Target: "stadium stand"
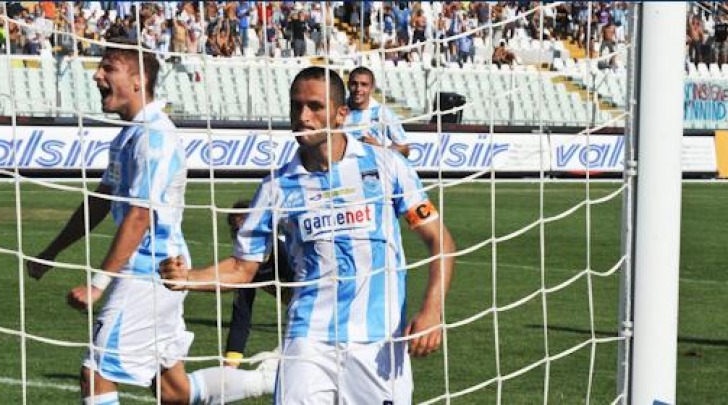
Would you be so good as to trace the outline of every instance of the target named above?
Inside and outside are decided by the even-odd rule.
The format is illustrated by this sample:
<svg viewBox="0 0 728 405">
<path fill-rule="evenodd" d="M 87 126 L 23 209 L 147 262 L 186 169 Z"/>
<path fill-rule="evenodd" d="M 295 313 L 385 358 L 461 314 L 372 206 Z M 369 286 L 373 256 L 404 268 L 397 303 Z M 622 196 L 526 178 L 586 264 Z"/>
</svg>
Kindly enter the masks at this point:
<svg viewBox="0 0 728 405">
<path fill-rule="evenodd" d="M 146 45 L 161 52 L 162 69 L 158 96 L 170 101 L 169 110 L 173 117 L 192 119 L 251 120 L 285 120 L 288 114 L 287 89 L 294 73 L 309 63 L 320 63 L 320 39 L 324 37 L 329 61 L 344 74 L 360 63 L 373 69 L 378 80 L 377 98 L 395 108 L 402 117 L 427 122 L 435 94 L 448 91 L 464 95 L 467 101 L 463 113 L 464 124 L 520 125 L 524 123 L 549 125 L 600 125 L 613 119 L 625 105 L 626 73 L 624 69 L 628 19 L 624 2 L 594 3 L 591 9 L 581 2 L 560 4 L 544 10 L 544 32 L 540 32 L 536 12 L 511 25 L 505 20 L 512 15 L 519 16 L 526 10 L 505 2 L 363 2 L 370 19 L 351 24 L 352 2 L 206 2 L 203 10 L 194 2 L 136 2 L 139 10 L 110 2 L 10 2 L 2 6 L 8 15 L 9 49 L 1 49 L 0 77 L 11 77 L 10 81 L 0 80 L 0 115 L 53 116 L 100 115 L 99 96 L 91 80 L 99 46 L 81 40 L 75 44 L 62 34 L 82 26 L 83 38 L 100 41 L 120 33 L 132 37 L 140 32 Z M 686 64 L 686 83 L 713 83 L 722 85 L 728 77 L 728 64 L 716 50 L 726 9 L 707 2 L 692 2 L 686 23 L 689 52 Z M 438 31 L 456 19 L 473 32 L 472 58 L 460 65 L 449 47 L 437 50 L 432 38 L 447 38 L 451 33 Z M 424 45 L 418 50 L 384 52 L 402 45 L 412 45 L 413 27 L 407 26 L 409 43 L 395 43 L 397 20 L 410 19 L 421 9 L 427 24 Z M 292 13 L 303 13 L 307 22 L 305 58 L 290 59 L 291 43 L 286 27 Z M 724 125 L 714 119 L 686 120 L 686 128 L 711 128 Z M 181 44 L 175 45 L 175 23 L 183 27 Z M 264 41 L 263 24 L 272 28 L 272 41 Z M 262 59 L 264 43 L 269 43 L 271 59 Z M 183 52 L 183 56 L 166 57 L 164 51 Z M 357 50 L 367 52 L 355 60 L 351 57 Z M 497 25 L 491 29 L 481 29 L 489 22 Z M 586 41 L 593 43 L 587 56 Z M 593 21 L 592 29 L 587 30 L 587 21 Z M 622 126 L 623 119 L 609 125 Z"/>
<path fill-rule="evenodd" d="M 587 121 L 590 104 L 594 104 L 599 124 L 612 117 L 595 104 L 582 99 L 557 80 L 563 76 L 560 72 L 537 71 L 531 67 L 523 67 L 487 70 L 480 68 L 426 68 L 417 64 L 385 64 L 383 68 L 373 68 L 378 80 L 379 95 L 411 117 L 428 113 L 436 92 L 452 92 L 464 95 L 467 101 L 462 123 L 487 124 L 493 120 L 496 125 L 521 125 L 542 121 L 548 125 L 580 125 Z M 170 113 L 175 117 L 188 119 L 261 120 L 269 116 L 274 120 L 286 120 L 288 115 L 287 91 L 294 76 L 308 60 L 209 59 L 204 62 L 195 60 L 164 64 L 159 76 L 158 97 L 167 100 Z M 57 60 L 49 58 L 10 56 L 11 86 L 17 100 L 15 111 L 18 115 L 41 116 L 73 116 L 77 111 L 89 116 L 100 116 L 100 97 L 91 78 L 99 59 L 88 57 Z M 624 104 L 623 77 L 613 72 L 601 73 L 605 97 L 622 96 L 620 106 Z M 4 102 L 1 110 L 3 115 L 11 115 L 10 103 Z M 7 69 L 7 57 L 0 57 L 0 69 Z M 354 67 L 341 65 L 340 70 L 346 72 Z M 490 101 L 500 108 L 487 108 Z M 8 89 L 0 87 L 4 95 Z M 539 111 L 540 106 L 549 107 Z"/>
</svg>

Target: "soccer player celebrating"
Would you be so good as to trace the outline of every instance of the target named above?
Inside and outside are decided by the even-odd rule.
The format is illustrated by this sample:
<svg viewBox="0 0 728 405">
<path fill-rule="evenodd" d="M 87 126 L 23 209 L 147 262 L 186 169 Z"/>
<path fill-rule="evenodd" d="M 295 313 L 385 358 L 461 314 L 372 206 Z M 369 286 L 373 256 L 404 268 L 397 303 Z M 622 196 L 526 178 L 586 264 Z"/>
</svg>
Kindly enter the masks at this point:
<svg viewBox="0 0 728 405">
<path fill-rule="evenodd" d="M 159 67 L 155 54 L 144 50 L 141 61 L 137 50 L 108 46 L 94 77 L 101 95 L 103 112 L 118 114 L 128 124 L 112 141 L 108 166 L 88 206 L 89 230 L 93 229 L 111 212 L 118 228 L 110 248 L 100 267 L 104 272 L 122 274 L 112 280 L 108 274 L 95 273 L 89 289 L 85 284 L 72 289 L 68 295 L 68 303 L 79 309 L 89 308 L 101 298 L 107 285 L 111 284 L 109 295 L 97 319 L 94 331 L 94 349 L 88 352 L 82 364 L 81 385 L 84 404 L 118 404 L 117 383 L 145 386 L 160 384 L 161 403 L 194 403 L 209 402 L 224 389 L 221 381 L 201 389 L 196 381 L 220 374 L 216 369 L 200 370 L 188 376 L 180 359 L 186 356 L 194 335 L 185 329 L 183 313 L 184 292 L 171 291 L 158 284 L 158 263 L 169 255 L 178 255 L 190 263 L 189 251 L 181 229 L 186 179 L 185 151 L 173 124 L 162 110 L 164 103 L 152 100 Z M 64 250 L 84 235 L 84 206 L 80 205 L 60 233 L 38 257 L 51 262 Z M 237 370 L 237 383 L 245 385 L 244 397 L 261 396 L 275 379 L 275 369 L 257 371 Z M 26 265 L 30 276 L 39 279 L 51 268 L 43 263 L 30 261 Z M 110 43 L 136 45 L 134 41 L 113 38 Z"/>
<path fill-rule="evenodd" d="M 117 114 L 128 123 L 112 141 L 108 166 L 96 191 L 88 200 L 89 229 L 94 229 L 110 211 L 118 228 L 112 243 L 100 267 L 106 273 L 120 273 L 128 277 L 113 278 L 103 273 L 94 274 L 89 291 L 85 284 L 72 289 L 68 295 L 69 304 L 80 309 L 91 307 L 103 294 L 105 288 L 111 283 L 109 296 L 96 321 L 93 344 L 97 349 L 89 351 L 83 362 L 81 384 L 84 403 L 109 404 L 118 403 L 117 383 L 149 386 L 161 366 L 162 401 L 168 400 L 180 378 L 187 380 L 180 358 L 185 356 L 194 336 L 185 330 L 183 318 L 184 293 L 167 291 L 152 281 L 157 275 L 157 263 L 171 253 L 190 259 L 181 228 L 186 178 L 185 152 L 172 122 L 162 110 L 164 104 L 153 100 L 159 65 L 153 53 L 143 52 L 141 63 L 138 51 L 108 46 L 93 78 L 101 94 L 103 112 Z M 39 256 L 43 260 L 54 260 L 58 254 L 84 235 L 84 207 L 82 203 L 59 234 Z M 27 262 L 28 273 L 35 278 L 40 278 L 50 267 L 37 262 Z M 119 39 L 110 42 L 132 45 L 137 43 Z M 111 200 L 104 195 L 111 195 L 123 198 Z"/>
<path fill-rule="evenodd" d="M 347 114 L 344 83 L 336 73 L 321 67 L 308 67 L 296 76 L 290 89 L 291 125 L 295 132 L 307 132 L 298 136 L 299 150 L 292 160 L 263 181 L 256 193 L 250 213 L 238 233 L 233 254 L 216 265 L 197 270 L 189 270 L 184 258 L 180 256 L 163 261 L 159 269 L 171 289 L 215 291 L 217 283 L 243 283 L 251 281 L 270 250 L 277 230 L 282 230 L 297 284 L 288 309 L 288 322 L 276 387 L 276 402 L 280 404 L 320 403 L 385 403 L 406 404 L 411 402 L 412 380 L 406 339 L 412 356 L 425 356 L 435 351 L 441 344 L 441 313 L 453 270 L 454 242 L 427 196 L 415 171 L 399 153 L 360 142 L 341 130 Z M 425 244 L 434 259 L 430 264 L 429 278 L 421 310 L 407 324 L 405 318 L 405 259 L 397 216 L 403 216 Z"/>
<path fill-rule="evenodd" d="M 350 93 L 347 103 L 349 110 L 344 127 L 361 127 L 354 129 L 349 129 L 350 133 L 361 141 L 375 145 L 379 145 L 396 150 L 406 157 L 409 156 L 406 134 L 396 114 L 390 109 L 378 103 L 371 95 L 375 87 L 375 80 L 373 72 L 365 67 L 357 67 L 349 73 L 348 88 Z"/>
</svg>

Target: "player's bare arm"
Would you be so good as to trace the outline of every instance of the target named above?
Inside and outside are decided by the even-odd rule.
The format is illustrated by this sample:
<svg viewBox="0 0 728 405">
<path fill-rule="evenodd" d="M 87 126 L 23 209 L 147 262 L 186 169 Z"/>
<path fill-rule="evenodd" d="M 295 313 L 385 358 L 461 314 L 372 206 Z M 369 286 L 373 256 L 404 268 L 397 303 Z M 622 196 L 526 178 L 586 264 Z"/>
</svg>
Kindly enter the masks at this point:
<svg viewBox="0 0 728 405">
<path fill-rule="evenodd" d="M 101 265 L 101 269 L 108 272 L 119 272 L 128 261 L 141 243 L 146 233 L 150 226 L 150 214 L 149 209 L 142 207 L 132 206 L 117 231 L 111 246 L 106 256 Z M 76 287 L 71 290 L 68 295 L 68 304 L 76 308 L 84 309 L 96 302 L 103 294 L 103 289 L 92 285 L 89 293 L 87 284 L 83 284 Z"/>
<path fill-rule="evenodd" d="M 406 144 L 400 144 L 392 143 L 389 148 L 401 154 L 406 158 L 409 156 L 410 150 L 409 146 Z M 360 140 L 365 143 L 377 146 L 382 146 L 380 142 L 374 137 L 370 135 L 366 134 L 361 137 Z"/>
<path fill-rule="evenodd" d="M 392 149 L 398 152 L 404 156 L 407 159 L 410 153 L 410 149 L 408 145 L 406 144 L 398 144 L 394 143 L 389 147 Z"/>
<path fill-rule="evenodd" d="M 362 141 L 362 142 L 376 146 L 382 146 L 376 138 L 370 135 L 366 134 L 359 139 Z"/>
<path fill-rule="evenodd" d="M 37 256 L 41 259 L 51 261 L 55 259 L 61 252 L 81 238 L 86 234 L 84 204 L 82 203 L 73 214 L 67 223 L 57 236 L 48 246 L 45 250 Z M 89 204 L 88 208 L 89 216 L 89 231 L 94 229 L 105 218 L 109 211 L 110 207 L 110 200 L 102 197 L 92 195 L 89 198 Z M 53 267 L 37 262 L 27 261 L 26 266 L 29 276 L 38 279 L 42 278 L 46 272 Z M 111 187 L 102 183 L 95 189 L 95 193 L 100 194 L 107 195 L 111 193 Z"/>
<path fill-rule="evenodd" d="M 166 258 L 160 264 L 160 273 L 162 278 L 173 282 L 164 284 L 170 289 L 177 291 L 185 290 L 213 292 L 217 291 L 216 283 L 227 284 L 242 284 L 252 281 L 261 263 L 241 259 L 232 256 L 223 260 L 216 265 L 212 265 L 202 269 L 189 269 L 181 256 Z M 230 290 L 235 288 L 220 285 L 220 290 Z"/>
<path fill-rule="evenodd" d="M 412 335 L 428 331 L 423 335 L 412 339 L 409 343 L 410 353 L 415 356 L 427 356 L 439 348 L 442 342 L 441 313 L 444 304 L 443 300 L 449 289 L 454 266 L 454 258 L 450 256 L 436 259 L 430 263 L 428 283 L 421 309 L 412 319 L 407 327 L 405 334 Z M 431 256 L 435 257 L 441 254 L 447 255 L 455 251 L 455 243 L 446 227 L 440 223 L 440 219 L 434 219 L 413 229 L 426 245 Z"/>
</svg>

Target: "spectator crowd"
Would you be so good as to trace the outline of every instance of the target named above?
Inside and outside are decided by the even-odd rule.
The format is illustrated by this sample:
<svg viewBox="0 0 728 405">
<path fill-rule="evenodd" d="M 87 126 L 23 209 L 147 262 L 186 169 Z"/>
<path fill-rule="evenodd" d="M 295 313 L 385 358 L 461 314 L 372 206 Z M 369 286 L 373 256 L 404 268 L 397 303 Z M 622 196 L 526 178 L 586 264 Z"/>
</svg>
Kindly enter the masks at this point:
<svg viewBox="0 0 728 405">
<path fill-rule="evenodd" d="M 628 7 L 626 2 L 566 2 L 534 11 L 542 2 L 516 1 L 364 1 L 212 1 L 208 2 L 162 1 L 155 2 L 75 1 L 6 2 L 0 7 L 9 20 L 0 20 L 0 47 L 5 47 L 7 35 L 10 49 L 2 51 L 17 54 L 56 53 L 93 56 L 100 55 L 103 42 L 112 37 L 125 37 L 142 42 L 162 55 L 169 53 L 201 53 L 221 57 L 246 55 L 295 56 L 309 56 L 327 54 L 335 19 L 342 23 L 337 28 L 350 34 L 347 52 L 357 51 L 357 41 L 394 50 L 386 53 L 385 58 L 398 62 L 421 58 L 423 46 L 401 51 L 402 46 L 457 36 L 451 41 L 443 42 L 441 53 L 445 62 L 473 63 L 476 48 L 486 42 L 494 44 L 491 58 L 495 64 L 517 63 L 518 59 L 508 45 L 516 37 L 569 41 L 589 51 L 594 56 L 615 52 L 616 45 L 627 40 Z M 692 34 L 693 21 L 689 25 L 690 44 L 705 43 L 710 29 L 703 22 L 700 33 Z M 703 45 L 690 46 L 697 59 L 704 56 Z M 477 29 L 493 23 L 493 29 Z"/>
<path fill-rule="evenodd" d="M 691 4 L 686 23 L 686 37 L 687 55 L 689 62 L 697 64 L 702 63 L 709 64 L 713 63 L 720 64 L 728 64 L 728 5 L 720 2 L 695 2 Z"/>
<path fill-rule="evenodd" d="M 8 15 L 8 24 L 0 19 L 0 47 L 5 48 L 5 37 L 9 37 L 9 53 L 38 55 L 47 52 L 91 56 L 101 56 L 102 43 L 112 37 L 125 37 L 136 42 L 141 35 L 141 42 L 164 55 L 169 52 L 182 53 L 206 53 L 213 56 L 262 55 L 268 43 L 271 54 L 301 56 L 305 54 L 304 40 L 308 38 L 314 42 L 316 54 L 325 54 L 323 41 L 331 35 L 323 31 L 332 25 L 330 6 L 327 2 L 284 1 L 280 2 L 246 1 L 195 2 L 169 1 L 148 2 L 108 1 L 43 1 L 39 2 L 6 2 L 0 6 L 3 15 Z M 251 35 L 255 35 L 258 49 L 251 49 Z M 63 33 L 74 33 L 81 40 L 73 41 L 74 37 Z"/>
</svg>

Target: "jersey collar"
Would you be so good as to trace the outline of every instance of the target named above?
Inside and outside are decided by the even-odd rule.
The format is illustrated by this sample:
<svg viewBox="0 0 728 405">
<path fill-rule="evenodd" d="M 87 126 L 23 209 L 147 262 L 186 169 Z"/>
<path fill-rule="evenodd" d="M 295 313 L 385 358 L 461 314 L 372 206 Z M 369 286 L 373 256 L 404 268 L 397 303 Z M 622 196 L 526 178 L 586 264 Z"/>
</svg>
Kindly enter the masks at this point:
<svg viewBox="0 0 728 405">
<path fill-rule="evenodd" d="M 145 121 L 145 117 L 147 122 L 152 121 L 152 118 L 162 111 L 166 104 L 166 100 L 156 100 L 147 104 L 137 113 L 133 119 L 134 122 L 141 122 Z"/>
<path fill-rule="evenodd" d="M 374 107 L 378 107 L 380 105 L 376 99 L 372 97 L 370 97 L 367 108 L 365 109 L 370 109 Z M 350 106 L 351 95 L 347 100 L 347 106 Z M 361 111 L 364 109 L 352 109 L 350 110 L 357 111 Z"/>
<path fill-rule="evenodd" d="M 363 143 L 358 140 L 346 131 L 344 134 L 347 140 L 347 145 L 344 154 L 344 159 L 365 156 L 366 154 Z M 299 151 L 297 152 L 292 159 L 286 166 L 281 176 L 290 176 L 310 173 L 304 166 L 301 160 Z"/>
</svg>

